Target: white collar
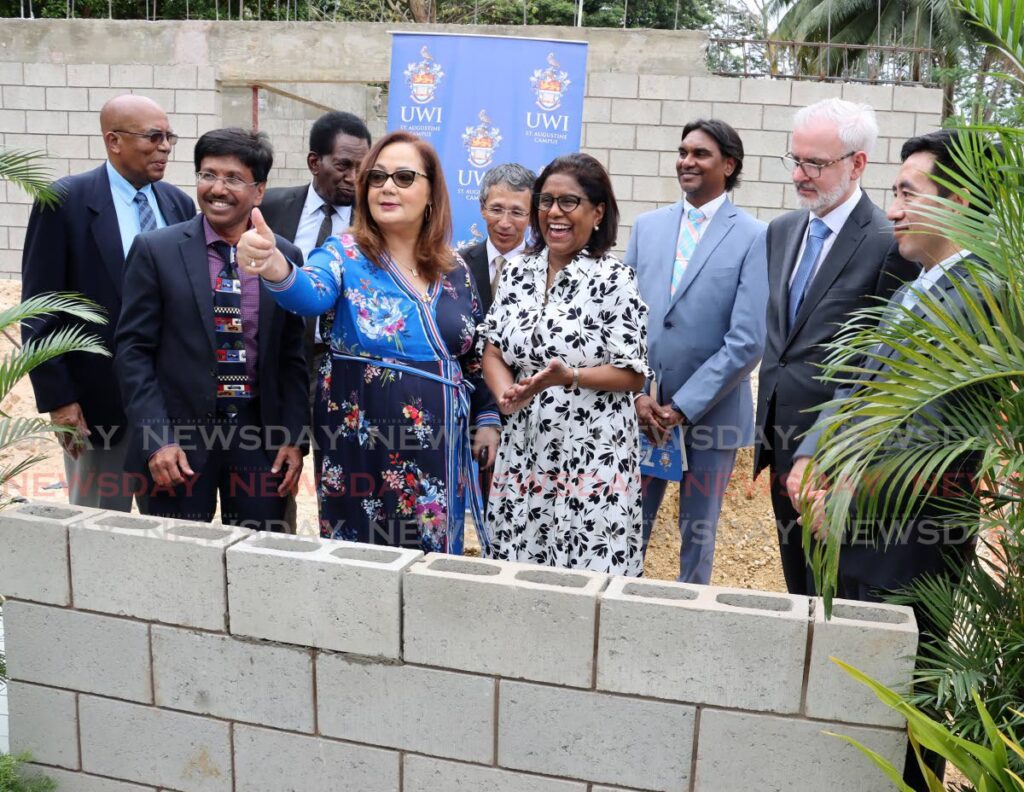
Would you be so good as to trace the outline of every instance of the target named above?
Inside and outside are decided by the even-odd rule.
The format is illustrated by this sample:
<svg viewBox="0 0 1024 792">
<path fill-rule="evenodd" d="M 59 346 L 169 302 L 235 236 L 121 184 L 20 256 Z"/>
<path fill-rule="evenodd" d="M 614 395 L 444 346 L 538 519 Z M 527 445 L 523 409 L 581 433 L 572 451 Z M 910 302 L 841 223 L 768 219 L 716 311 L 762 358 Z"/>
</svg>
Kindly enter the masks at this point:
<svg viewBox="0 0 1024 792">
<path fill-rule="evenodd" d="M 858 185 L 853 192 L 850 197 L 827 214 L 819 217 L 831 231 L 833 235 L 837 235 L 841 230 L 844 225 L 861 199 L 863 194 L 862 190 Z M 811 218 L 818 216 L 811 212 Z"/>
<path fill-rule="evenodd" d="M 942 276 L 958 263 L 969 255 L 969 251 L 965 250 L 960 250 L 927 270 L 923 270 L 917 279 L 917 283 L 924 288 L 929 288 L 938 282 Z"/>
<path fill-rule="evenodd" d="M 311 182 L 308 187 L 306 199 L 303 207 L 302 216 L 307 217 L 314 214 L 320 214 L 321 208 L 325 202 L 319 195 Z M 336 213 L 340 216 L 345 217 L 347 211 L 351 211 L 351 206 L 345 206 L 333 205 Z"/>
<path fill-rule="evenodd" d="M 519 245 L 504 255 L 495 247 L 488 236 L 486 243 L 486 247 L 488 258 L 488 264 L 492 263 L 498 255 L 502 255 L 507 261 L 511 261 L 513 258 L 522 253 L 525 247 L 525 236 Z"/>
<path fill-rule="evenodd" d="M 699 207 L 695 207 L 686 200 L 685 195 L 682 200 L 683 210 L 684 215 L 693 209 L 697 209 L 703 213 L 705 217 L 705 223 L 709 223 L 720 208 L 723 206 L 727 199 L 727 193 L 723 192 L 721 195 Z"/>
</svg>

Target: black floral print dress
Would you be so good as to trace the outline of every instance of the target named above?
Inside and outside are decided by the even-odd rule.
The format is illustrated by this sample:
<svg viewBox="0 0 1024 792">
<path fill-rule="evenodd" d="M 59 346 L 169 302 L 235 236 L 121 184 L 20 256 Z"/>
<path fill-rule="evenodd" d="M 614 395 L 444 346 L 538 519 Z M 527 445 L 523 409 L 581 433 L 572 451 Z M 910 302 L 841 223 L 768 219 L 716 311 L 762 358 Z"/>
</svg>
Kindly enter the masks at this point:
<svg viewBox="0 0 1024 792">
<path fill-rule="evenodd" d="M 642 535 L 638 427 L 632 393 L 551 387 L 535 396 L 529 405 L 511 415 L 503 430 L 487 511 L 493 542 L 490 554 L 494 558 L 636 576 L 642 572 Z M 547 292 L 547 252 L 517 258 L 505 267 L 493 305 L 479 336 L 496 345 L 518 380 L 542 370 L 555 357 L 570 367 L 590 367 L 609 364 L 647 374 L 646 323 L 647 309 L 640 297 L 633 271 L 610 254 L 596 259 L 584 250 L 559 272 Z"/>
</svg>

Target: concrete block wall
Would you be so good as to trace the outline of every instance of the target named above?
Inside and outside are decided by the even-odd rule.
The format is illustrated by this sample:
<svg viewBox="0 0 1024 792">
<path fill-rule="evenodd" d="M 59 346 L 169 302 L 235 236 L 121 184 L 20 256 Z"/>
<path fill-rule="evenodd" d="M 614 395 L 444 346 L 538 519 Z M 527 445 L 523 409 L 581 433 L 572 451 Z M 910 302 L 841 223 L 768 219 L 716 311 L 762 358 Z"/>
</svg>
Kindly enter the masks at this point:
<svg viewBox="0 0 1024 792">
<path fill-rule="evenodd" d="M 271 186 L 297 185 L 307 180 L 306 159 L 309 126 L 325 106 L 351 110 L 365 116 L 376 136 L 386 128 L 384 89 L 390 78 L 390 31 L 397 29 L 521 36 L 520 27 L 421 25 L 90 21 L 84 20 L 5 20 L 8 37 L 0 53 L 0 146 L 44 151 L 56 176 L 80 172 L 99 164 L 105 156 L 96 115 L 106 98 L 127 91 L 146 94 L 164 106 L 180 139 L 167 172 L 167 180 L 194 194 L 192 151 L 197 135 L 218 126 L 251 124 L 251 83 L 272 84 L 278 92 L 260 92 L 259 119 L 276 146 Z M 778 157 L 786 152 L 793 110 L 821 98 L 835 95 L 870 103 L 878 110 L 882 135 L 863 183 L 875 201 L 884 206 L 902 141 L 939 125 L 941 91 L 921 88 L 712 77 L 703 66 L 703 35 L 696 32 L 529 27 L 529 36 L 589 40 L 581 146 L 604 163 L 611 173 L 622 216 L 617 248 L 624 250 L 635 215 L 679 198 L 673 163 L 682 125 L 699 116 L 718 116 L 737 127 L 745 143 L 744 182 L 732 198 L 764 220 L 794 206 L 794 194 Z M 0 182 L 0 277 L 18 277 L 29 203 L 21 191 Z"/>
<path fill-rule="evenodd" d="M 888 785 L 866 758 L 824 731 L 852 735 L 899 765 L 906 742 L 900 722 L 827 659 L 835 654 L 890 685 L 907 686 L 918 635 L 911 610 L 841 601 L 829 623 L 805 597 L 657 582 L 324 540 L 253 534 L 244 530 L 31 504 L 0 512 L 0 569 L 10 569 L 10 559 L 31 564 L 47 586 L 16 576 L 0 576 L 10 676 L 11 750 L 33 752 L 36 771 L 54 777 L 61 792 L 324 792 L 686 792 L 749 789 L 797 792 L 886 790 Z M 177 573 L 177 597 L 157 575 Z M 148 598 L 136 582 L 146 575 L 155 581 Z M 109 572 L 95 565 L 97 548 L 103 548 Z"/>
</svg>

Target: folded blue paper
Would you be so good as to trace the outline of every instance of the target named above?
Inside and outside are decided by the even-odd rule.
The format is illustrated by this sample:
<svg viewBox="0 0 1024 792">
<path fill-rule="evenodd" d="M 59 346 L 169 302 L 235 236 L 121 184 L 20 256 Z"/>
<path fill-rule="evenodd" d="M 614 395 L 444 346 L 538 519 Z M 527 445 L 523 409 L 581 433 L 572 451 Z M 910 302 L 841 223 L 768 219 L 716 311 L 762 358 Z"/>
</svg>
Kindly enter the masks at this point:
<svg viewBox="0 0 1024 792">
<path fill-rule="evenodd" d="M 640 450 L 641 456 L 640 469 L 642 475 L 672 481 L 681 481 L 686 467 L 685 449 L 682 444 L 682 427 L 675 426 L 660 446 L 656 446 L 651 443 L 643 432 L 640 433 Z"/>
</svg>

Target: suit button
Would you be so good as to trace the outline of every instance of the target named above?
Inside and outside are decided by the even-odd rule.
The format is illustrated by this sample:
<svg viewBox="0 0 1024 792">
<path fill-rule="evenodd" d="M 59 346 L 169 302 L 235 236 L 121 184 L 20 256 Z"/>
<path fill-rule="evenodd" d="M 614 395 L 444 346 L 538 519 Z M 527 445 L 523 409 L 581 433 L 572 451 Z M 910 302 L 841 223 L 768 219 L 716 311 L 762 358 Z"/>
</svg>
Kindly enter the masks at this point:
<svg viewBox="0 0 1024 792">
<path fill-rule="evenodd" d="M 784 357 L 779 360 L 779 367 L 786 367 L 787 363 L 787 361 Z"/>
<path fill-rule="evenodd" d="M 667 320 L 665 321 L 664 322 L 664 327 L 668 329 L 670 329 L 674 326 L 672 321 Z"/>
<path fill-rule="evenodd" d="M 211 412 L 207 412 L 206 415 L 207 418 L 213 418 L 213 413 Z"/>
</svg>

